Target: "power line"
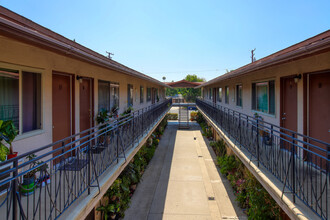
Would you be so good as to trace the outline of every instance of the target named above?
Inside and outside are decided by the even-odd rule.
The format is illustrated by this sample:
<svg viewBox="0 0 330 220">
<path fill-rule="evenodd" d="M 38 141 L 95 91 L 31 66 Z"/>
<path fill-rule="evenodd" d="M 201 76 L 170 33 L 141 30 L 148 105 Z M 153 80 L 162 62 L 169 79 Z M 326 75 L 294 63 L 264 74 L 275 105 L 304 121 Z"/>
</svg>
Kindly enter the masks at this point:
<svg viewBox="0 0 330 220">
<path fill-rule="evenodd" d="M 148 74 L 161 74 L 176 73 L 182 73 L 193 72 L 191 73 L 196 72 L 218 72 L 221 70 L 217 69 L 213 69 L 215 70 L 193 70 L 179 71 L 163 72 L 145 72 Z M 222 69 L 225 70 L 227 69 Z"/>
</svg>

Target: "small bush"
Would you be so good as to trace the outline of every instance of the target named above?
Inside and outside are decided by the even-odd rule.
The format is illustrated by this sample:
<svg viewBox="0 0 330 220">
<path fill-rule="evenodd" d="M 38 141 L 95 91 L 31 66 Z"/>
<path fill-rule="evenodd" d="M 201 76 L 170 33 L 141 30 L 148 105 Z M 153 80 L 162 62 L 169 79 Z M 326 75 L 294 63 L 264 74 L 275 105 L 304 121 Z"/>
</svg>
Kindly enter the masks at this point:
<svg viewBox="0 0 330 220">
<path fill-rule="evenodd" d="M 205 119 L 204 119 L 202 114 L 199 112 L 198 111 L 196 118 L 197 123 L 199 123 L 200 124 L 204 122 L 205 124 Z"/>
<path fill-rule="evenodd" d="M 221 139 L 222 140 L 211 142 L 210 144 L 214 151 L 216 155 L 217 155 L 221 157 L 225 155 L 226 155 L 227 152 L 225 142 Z"/>
<path fill-rule="evenodd" d="M 176 113 L 168 113 L 167 115 L 167 119 L 170 120 L 178 120 L 178 114 Z"/>
<path fill-rule="evenodd" d="M 233 156 L 224 155 L 218 157 L 218 164 L 220 167 L 220 172 L 225 175 L 230 182 L 237 197 L 236 198 L 242 208 L 247 208 L 248 219 L 280 219 L 280 208 L 278 205 L 252 174 L 247 170 L 240 160 Z M 214 142 L 213 145 L 217 145 Z"/>
<path fill-rule="evenodd" d="M 192 121 L 196 121 L 197 119 L 197 114 L 199 113 L 195 112 L 191 112 L 190 115 L 190 120 Z"/>
</svg>

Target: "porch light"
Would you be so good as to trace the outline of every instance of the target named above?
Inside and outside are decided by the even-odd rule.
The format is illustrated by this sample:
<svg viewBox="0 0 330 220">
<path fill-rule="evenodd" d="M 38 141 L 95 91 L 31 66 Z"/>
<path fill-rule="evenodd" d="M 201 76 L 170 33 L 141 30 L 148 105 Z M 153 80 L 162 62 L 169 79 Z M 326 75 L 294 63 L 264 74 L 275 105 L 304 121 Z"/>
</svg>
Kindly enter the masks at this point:
<svg viewBox="0 0 330 220">
<path fill-rule="evenodd" d="M 298 83 L 299 79 L 300 80 L 302 76 L 300 73 L 298 76 L 297 74 L 294 78 L 294 82 L 297 83 Z"/>
<path fill-rule="evenodd" d="M 83 76 L 82 78 L 82 76 L 78 76 L 77 74 L 76 79 L 80 82 L 78 83 L 82 83 Z"/>
</svg>

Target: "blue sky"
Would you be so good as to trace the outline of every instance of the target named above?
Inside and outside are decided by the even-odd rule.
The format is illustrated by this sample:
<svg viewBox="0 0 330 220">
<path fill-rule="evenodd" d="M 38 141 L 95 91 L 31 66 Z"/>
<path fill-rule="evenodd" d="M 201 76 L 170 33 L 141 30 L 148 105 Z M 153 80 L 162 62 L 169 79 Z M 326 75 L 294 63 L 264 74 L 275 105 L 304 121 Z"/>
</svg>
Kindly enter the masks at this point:
<svg viewBox="0 0 330 220">
<path fill-rule="evenodd" d="M 53 1 L 37 0 L 0 0 L 1 5 L 38 23 L 60 34 L 100 53 L 106 55 L 105 50 L 114 53 L 113 59 L 132 68 L 147 74 L 159 80 L 164 76 L 170 81 L 183 79 L 187 74 L 195 74 L 208 80 L 225 73 L 226 69 L 233 70 L 250 62 L 250 50 L 256 48 L 255 54 L 258 59 L 330 29 L 330 0 L 279 0 L 275 1 L 265 0 L 261 1 L 245 0 L 203 0 L 199 1 L 173 0 L 96 0 L 92 1 L 60 0 Z"/>
</svg>

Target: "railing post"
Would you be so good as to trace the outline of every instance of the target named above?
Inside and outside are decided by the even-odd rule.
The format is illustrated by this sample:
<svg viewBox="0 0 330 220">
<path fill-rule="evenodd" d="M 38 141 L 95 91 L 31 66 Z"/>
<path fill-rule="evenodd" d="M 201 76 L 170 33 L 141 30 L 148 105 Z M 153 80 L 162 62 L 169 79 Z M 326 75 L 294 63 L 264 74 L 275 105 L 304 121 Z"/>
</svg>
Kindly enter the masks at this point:
<svg viewBox="0 0 330 220">
<path fill-rule="evenodd" d="M 239 131 L 239 141 L 240 149 L 242 147 L 241 142 L 241 114 L 240 112 L 238 118 L 239 116 L 239 123 L 238 127 Z"/>
<path fill-rule="evenodd" d="M 259 121 L 260 120 L 256 119 L 257 125 L 257 130 L 256 128 L 257 132 L 257 139 L 256 137 L 257 141 L 257 165 L 259 168 Z"/>
<path fill-rule="evenodd" d="M 133 112 L 132 126 L 132 134 L 133 132 L 132 136 L 133 138 L 132 149 L 134 147 L 135 141 L 135 132 L 134 134 L 135 130 L 134 128 L 135 122 L 134 124 L 135 117 Z"/>
<path fill-rule="evenodd" d="M 117 121 L 117 142 L 116 151 L 117 163 L 119 163 L 119 157 L 118 159 L 119 155 L 119 125 Z"/>
<path fill-rule="evenodd" d="M 293 203 L 295 203 L 295 159 L 294 152 L 295 154 L 295 149 L 294 142 L 295 144 L 294 137 L 294 132 L 292 135 L 292 146 L 291 150 L 292 164 L 291 177 L 292 175 L 292 188 L 293 194 L 292 192 L 293 198 Z"/>
<path fill-rule="evenodd" d="M 13 162 L 13 166 L 14 170 L 13 174 L 12 189 L 13 208 L 12 211 L 13 212 L 12 214 L 13 220 L 17 220 L 17 202 L 18 202 L 17 199 L 16 190 L 17 192 L 17 180 L 16 178 L 18 174 L 18 161 L 16 158 Z"/>
<path fill-rule="evenodd" d="M 89 145 L 87 145 L 87 153 L 88 151 L 87 155 L 88 159 L 87 157 L 88 165 L 88 172 L 87 176 L 88 180 L 87 179 L 88 187 L 88 195 L 90 195 L 91 179 L 91 146 L 92 142 L 90 138 L 89 143 Z"/>
<path fill-rule="evenodd" d="M 326 190 L 324 191 L 328 192 L 328 178 L 330 178 L 329 175 L 329 161 L 326 161 L 327 165 L 326 163 L 326 180 L 325 182 Z M 327 145 L 327 158 L 330 159 L 330 145 Z M 326 197 L 326 216 L 328 216 L 328 197 Z"/>
</svg>

